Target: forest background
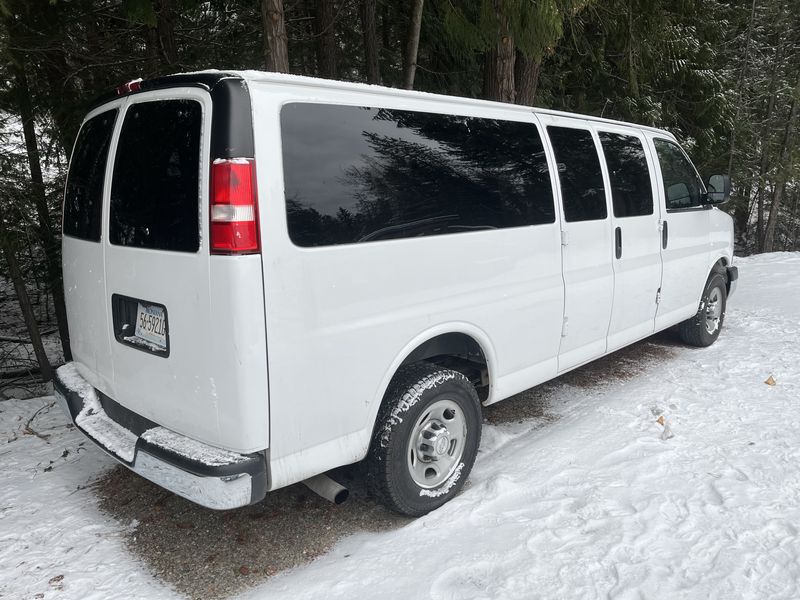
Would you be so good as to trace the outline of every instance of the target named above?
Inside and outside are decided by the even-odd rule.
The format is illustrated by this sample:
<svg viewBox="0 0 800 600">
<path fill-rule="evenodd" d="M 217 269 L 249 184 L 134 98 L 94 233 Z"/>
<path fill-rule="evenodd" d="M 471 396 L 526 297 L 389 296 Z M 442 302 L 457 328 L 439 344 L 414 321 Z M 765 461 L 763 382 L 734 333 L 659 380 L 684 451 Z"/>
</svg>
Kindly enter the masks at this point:
<svg viewBox="0 0 800 600">
<path fill-rule="evenodd" d="M 35 375 L 46 380 L 51 377 L 50 364 L 70 357 L 59 253 L 62 195 L 69 156 L 81 121 L 93 99 L 129 80 L 201 69 L 260 69 L 502 101 L 596 115 L 662 127 L 675 133 L 702 174 L 729 173 L 734 183 L 733 199 L 724 207 L 735 219 L 737 254 L 799 249 L 800 239 L 800 138 L 797 131 L 800 94 L 800 3 L 796 0 L 63 0 L 0 0 L 0 283 L 0 304 L 14 301 L 17 326 L 6 324 L 0 332 L 0 381 Z"/>
</svg>

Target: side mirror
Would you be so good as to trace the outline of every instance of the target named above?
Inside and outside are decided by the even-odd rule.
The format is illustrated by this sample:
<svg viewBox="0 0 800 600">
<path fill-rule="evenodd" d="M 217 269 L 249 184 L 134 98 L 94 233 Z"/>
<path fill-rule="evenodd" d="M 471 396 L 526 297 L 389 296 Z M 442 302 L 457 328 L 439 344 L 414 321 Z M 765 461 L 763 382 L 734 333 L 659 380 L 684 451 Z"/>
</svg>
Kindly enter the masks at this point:
<svg viewBox="0 0 800 600">
<path fill-rule="evenodd" d="M 729 199 L 731 191 L 731 178 L 727 175 L 710 175 L 707 184 L 707 192 L 704 204 L 720 204 L 725 202 Z"/>
</svg>

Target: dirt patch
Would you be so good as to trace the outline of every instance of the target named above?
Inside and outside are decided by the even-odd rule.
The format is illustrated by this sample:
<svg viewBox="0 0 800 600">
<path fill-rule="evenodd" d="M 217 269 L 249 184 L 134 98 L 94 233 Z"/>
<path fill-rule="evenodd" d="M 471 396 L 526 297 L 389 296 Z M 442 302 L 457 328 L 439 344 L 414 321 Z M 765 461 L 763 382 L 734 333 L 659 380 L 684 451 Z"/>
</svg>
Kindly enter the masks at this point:
<svg viewBox="0 0 800 600">
<path fill-rule="evenodd" d="M 127 541 L 130 550 L 161 580 L 189 598 L 204 599 L 225 598 L 247 587 L 259 584 L 276 573 L 306 563 L 325 553 L 344 536 L 363 531 L 377 531 L 402 527 L 411 520 L 391 513 L 366 496 L 362 466 L 356 465 L 335 471 L 334 477 L 350 489 L 350 499 L 340 507 L 327 502 L 300 484 L 272 492 L 259 504 L 231 511 L 220 512 L 205 509 L 160 488 L 122 467 L 114 468 L 96 484 L 101 508 L 121 524 L 136 522 Z M 675 335 L 667 332 L 631 346 L 501 402 L 485 408 L 484 417 L 490 424 L 537 419 L 544 425 L 558 418 L 549 408 L 553 393 L 565 385 L 582 388 L 606 385 L 615 380 L 626 380 L 646 371 L 649 365 L 672 354 L 671 346 L 677 343 Z"/>
<path fill-rule="evenodd" d="M 222 512 L 206 509 L 168 492 L 120 466 L 112 470 L 96 483 L 101 509 L 121 523 L 137 522 L 127 540 L 128 548 L 161 580 L 192 599 L 223 598 L 263 581 L 278 572 L 303 564 L 328 551 L 336 541 L 349 534 L 364 531 L 376 531 L 400 527 L 411 520 L 391 513 L 367 498 L 361 482 L 363 477 L 358 466 L 337 471 L 334 476 L 351 490 L 350 498 L 344 505 L 337 506 L 321 498 L 300 484 L 269 493 L 264 501 L 252 506 Z"/>
</svg>

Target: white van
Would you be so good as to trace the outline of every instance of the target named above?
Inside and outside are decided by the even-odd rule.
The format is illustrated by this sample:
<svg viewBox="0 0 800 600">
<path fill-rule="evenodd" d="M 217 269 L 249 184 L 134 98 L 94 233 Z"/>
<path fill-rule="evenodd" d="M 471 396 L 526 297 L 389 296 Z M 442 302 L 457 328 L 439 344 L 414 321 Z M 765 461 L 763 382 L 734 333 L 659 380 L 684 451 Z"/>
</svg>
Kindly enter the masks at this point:
<svg viewBox="0 0 800 600">
<path fill-rule="evenodd" d="M 475 460 L 481 434 L 482 408 L 675 324 L 687 343 L 706 347 L 718 337 L 738 272 L 732 264 L 732 219 L 712 205 L 727 198 L 730 180 L 715 175 L 708 190 L 672 134 L 654 128 L 513 105 L 278 74 L 245 71 L 185 74 L 127 84 L 97 104 L 83 123 L 72 156 L 65 196 L 63 231 L 64 283 L 74 361 L 58 369 L 55 393 L 80 430 L 120 462 L 154 482 L 206 507 L 226 509 L 257 502 L 269 491 L 308 479 L 318 488 L 327 470 L 366 459 L 369 488 L 394 511 L 419 516 L 445 503 L 460 490 Z"/>
</svg>

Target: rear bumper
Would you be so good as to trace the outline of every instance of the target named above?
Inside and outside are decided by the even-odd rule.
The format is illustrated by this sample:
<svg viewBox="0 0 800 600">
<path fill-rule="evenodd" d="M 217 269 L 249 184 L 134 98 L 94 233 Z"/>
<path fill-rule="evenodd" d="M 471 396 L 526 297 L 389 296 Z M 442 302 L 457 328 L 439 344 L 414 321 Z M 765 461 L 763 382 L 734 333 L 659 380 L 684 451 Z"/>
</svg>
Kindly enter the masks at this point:
<svg viewBox="0 0 800 600">
<path fill-rule="evenodd" d="M 265 453 L 241 454 L 216 448 L 164 428 L 126 409 L 94 388 L 80 375 L 75 363 L 68 363 L 57 370 L 54 379 L 55 398 L 79 430 L 102 449 L 119 462 L 152 482 L 196 503 L 212 509 L 230 509 L 254 503 L 264 498 L 267 488 L 267 465 Z"/>
<path fill-rule="evenodd" d="M 738 269 L 735 265 L 730 267 L 726 267 L 727 273 L 728 284 L 728 288 L 727 297 L 730 297 L 735 291 L 737 286 L 738 280 Z"/>
</svg>

